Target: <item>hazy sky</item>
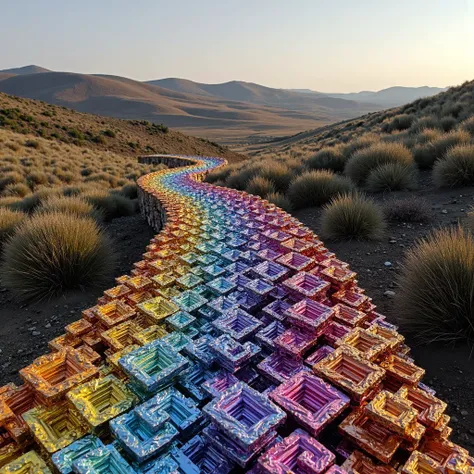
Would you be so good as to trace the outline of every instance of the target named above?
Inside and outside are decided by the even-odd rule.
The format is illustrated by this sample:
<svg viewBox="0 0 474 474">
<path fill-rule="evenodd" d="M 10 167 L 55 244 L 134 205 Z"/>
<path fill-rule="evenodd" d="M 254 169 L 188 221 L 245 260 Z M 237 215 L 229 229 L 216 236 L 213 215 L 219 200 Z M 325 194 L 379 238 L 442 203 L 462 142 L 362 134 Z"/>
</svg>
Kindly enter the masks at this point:
<svg viewBox="0 0 474 474">
<path fill-rule="evenodd" d="M 214 83 L 237 79 L 283 88 L 307 88 L 329 92 L 343 92 L 380 89 L 394 85 L 418 86 L 422 85 L 443 86 L 458 84 L 474 77 L 474 0 L 156 0 L 0 0 L 0 69 L 35 63 L 49 69 L 91 73 L 116 74 L 140 80 L 174 77 L 188 78 L 196 81 Z"/>
</svg>

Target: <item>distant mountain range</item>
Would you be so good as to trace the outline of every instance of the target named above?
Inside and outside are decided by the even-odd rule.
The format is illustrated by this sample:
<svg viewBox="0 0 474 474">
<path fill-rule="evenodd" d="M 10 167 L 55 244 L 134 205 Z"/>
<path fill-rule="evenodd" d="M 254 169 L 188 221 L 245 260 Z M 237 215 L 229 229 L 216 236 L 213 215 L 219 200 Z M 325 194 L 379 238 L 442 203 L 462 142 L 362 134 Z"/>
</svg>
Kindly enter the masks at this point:
<svg viewBox="0 0 474 474">
<path fill-rule="evenodd" d="M 325 94 L 313 91 L 300 91 L 270 88 L 257 84 L 240 81 L 233 81 L 221 84 L 204 84 L 182 79 L 172 78 L 141 82 L 119 76 L 82 74 L 66 72 L 54 72 L 38 66 L 30 66 L 0 71 L 0 92 L 43 101 L 72 108 L 83 112 L 129 119 L 142 119 L 165 124 L 190 134 L 218 140 L 224 143 L 240 143 L 250 137 L 254 140 L 290 134 L 361 115 L 387 107 L 412 101 L 416 90 L 420 96 L 433 95 L 435 88 L 393 88 L 375 93 L 364 92 L 355 94 Z"/>
</svg>

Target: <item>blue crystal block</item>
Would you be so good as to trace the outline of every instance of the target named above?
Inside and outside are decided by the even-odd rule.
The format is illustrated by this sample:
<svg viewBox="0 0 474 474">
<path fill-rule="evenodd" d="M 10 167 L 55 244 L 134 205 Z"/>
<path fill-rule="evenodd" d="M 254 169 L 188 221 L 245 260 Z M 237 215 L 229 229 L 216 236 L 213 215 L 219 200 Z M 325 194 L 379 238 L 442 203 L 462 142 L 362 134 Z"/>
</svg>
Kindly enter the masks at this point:
<svg viewBox="0 0 474 474">
<path fill-rule="evenodd" d="M 215 358 L 208 346 L 210 342 L 215 339 L 211 336 L 206 334 L 198 339 L 194 340 L 190 343 L 183 349 L 186 354 L 201 364 L 206 367 L 210 367 L 214 362 Z"/>
<path fill-rule="evenodd" d="M 156 420 L 152 420 L 153 424 L 151 425 L 144 421 L 135 410 L 131 412 L 113 419 L 110 423 L 110 427 L 112 432 L 128 454 L 138 463 L 142 463 L 155 456 L 161 451 L 168 447 L 169 445 L 179 433 L 173 425 L 166 421 L 157 427 Z M 163 414 L 160 413 L 157 418 L 160 422 L 163 418 Z"/>
<path fill-rule="evenodd" d="M 201 402 L 209 398 L 208 394 L 202 387 L 203 382 L 212 376 L 210 372 L 206 368 L 199 364 L 194 364 L 178 378 L 178 387 L 195 399 L 196 401 Z"/>
<path fill-rule="evenodd" d="M 189 361 L 171 348 L 168 344 L 164 343 L 160 340 L 156 340 L 126 355 L 119 360 L 119 364 L 130 378 L 132 382 L 140 387 L 147 393 L 153 393 L 166 386 L 172 383 L 173 379 L 189 365 Z"/>
<path fill-rule="evenodd" d="M 170 345 L 176 352 L 180 352 L 182 350 L 191 342 L 191 338 L 184 334 L 178 331 L 176 331 L 167 335 L 160 340 L 165 343 Z"/>
<path fill-rule="evenodd" d="M 242 309 L 238 308 L 234 308 L 225 312 L 224 315 L 212 322 L 212 323 L 218 330 L 231 336 L 238 341 L 242 341 L 249 338 L 251 336 L 263 325 L 259 320 L 252 316 Z"/>
<path fill-rule="evenodd" d="M 52 456 L 52 460 L 55 466 L 61 474 L 71 474 L 73 471 L 73 463 L 78 460 L 89 452 L 99 448 L 103 448 L 104 445 L 100 439 L 92 435 L 88 435 L 57 452 Z"/>
<path fill-rule="evenodd" d="M 167 455 L 163 457 L 161 456 L 156 459 L 146 463 L 141 466 L 136 466 L 135 469 L 138 474 L 180 474 L 179 467 L 178 463 L 170 456 L 172 455 Z"/>
<path fill-rule="evenodd" d="M 206 284 L 216 295 L 222 296 L 227 294 L 236 288 L 235 284 L 229 280 L 223 277 L 219 277 Z"/>
<path fill-rule="evenodd" d="M 213 341 L 208 346 L 215 355 L 219 365 L 230 372 L 234 373 L 250 362 L 256 355 L 260 353 L 260 347 L 250 342 L 248 342 L 241 344 L 235 340 L 228 334 L 224 334 Z"/>
<path fill-rule="evenodd" d="M 172 329 L 176 331 L 181 331 L 187 328 L 196 322 L 196 318 L 188 313 L 183 311 L 179 311 L 165 319 L 168 326 Z"/>
<path fill-rule="evenodd" d="M 224 391 L 235 384 L 240 381 L 234 375 L 227 371 L 223 370 L 219 370 L 213 377 L 207 380 L 200 385 L 211 397 L 218 397 Z"/>
<path fill-rule="evenodd" d="M 99 448 L 88 453 L 73 464 L 73 469 L 76 474 L 136 474 L 136 472 L 112 445 L 108 445 L 103 448 Z"/>
</svg>

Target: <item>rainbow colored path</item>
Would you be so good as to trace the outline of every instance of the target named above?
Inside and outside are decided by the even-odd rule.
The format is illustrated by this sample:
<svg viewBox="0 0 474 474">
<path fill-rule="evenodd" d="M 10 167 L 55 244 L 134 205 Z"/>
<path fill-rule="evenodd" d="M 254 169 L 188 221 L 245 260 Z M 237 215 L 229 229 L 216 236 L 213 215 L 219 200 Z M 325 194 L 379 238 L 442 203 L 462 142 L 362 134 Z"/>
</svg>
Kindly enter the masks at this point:
<svg viewBox="0 0 474 474">
<path fill-rule="evenodd" d="M 348 472 L 426 474 L 430 473 L 473 474 L 474 461 L 464 449 L 450 442 L 449 418 L 445 413 L 446 405 L 421 380 L 425 371 L 414 364 L 402 335 L 376 311 L 371 299 L 357 285 L 356 274 L 325 248 L 317 236 L 291 216 L 259 197 L 202 183 L 203 175 L 225 162 L 217 158 L 153 156 L 142 160 L 183 166 L 151 174 L 139 179 L 142 212 L 159 231 L 129 276 L 118 277 L 116 287 L 106 291 L 96 306 L 83 312 L 81 319 L 65 328 L 67 333 L 50 342 L 52 352 L 20 371 L 24 385 L 0 387 L 0 473 L 199 473 L 226 474 L 230 472 L 328 474 Z"/>
</svg>

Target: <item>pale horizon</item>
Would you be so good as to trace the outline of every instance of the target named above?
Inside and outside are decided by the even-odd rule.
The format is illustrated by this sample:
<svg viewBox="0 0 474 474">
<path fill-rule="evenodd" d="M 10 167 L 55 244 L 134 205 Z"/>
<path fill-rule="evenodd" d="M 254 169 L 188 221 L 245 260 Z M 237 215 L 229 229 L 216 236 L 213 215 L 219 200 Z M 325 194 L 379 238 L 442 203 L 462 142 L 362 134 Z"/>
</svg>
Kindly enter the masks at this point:
<svg viewBox="0 0 474 474">
<path fill-rule="evenodd" d="M 14 3 L 0 0 L 3 5 L 0 27 L 3 36 L 11 39 L 0 57 L 0 70 L 33 64 L 56 71 L 122 76 L 141 81 L 172 77 L 213 84 L 239 80 L 281 89 L 307 89 L 329 93 L 376 91 L 395 86 L 416 87 L 448 87 L 474 79 L 474 31 L 471 27 L 474 17 L 474 4 L 466 0 L 453 0 L 447 9 L 444 0 L 403 0 L 394 5 L 368 0 L 353 2 L 342 0 L 331 5 L 317 0 L 296 0 L 290 5 L 283 0 L 230 1 L 223 4 L 205 0 L 199 3 L 183 0 L 172 5 L 161 1 L 138 0 L 132 4 L 124 0 L 97 2 L 85 0 L 78 6 L 57 0 L 49 0 L 39 3 L 32 0 L 18 0 Z"/>
</svg>

